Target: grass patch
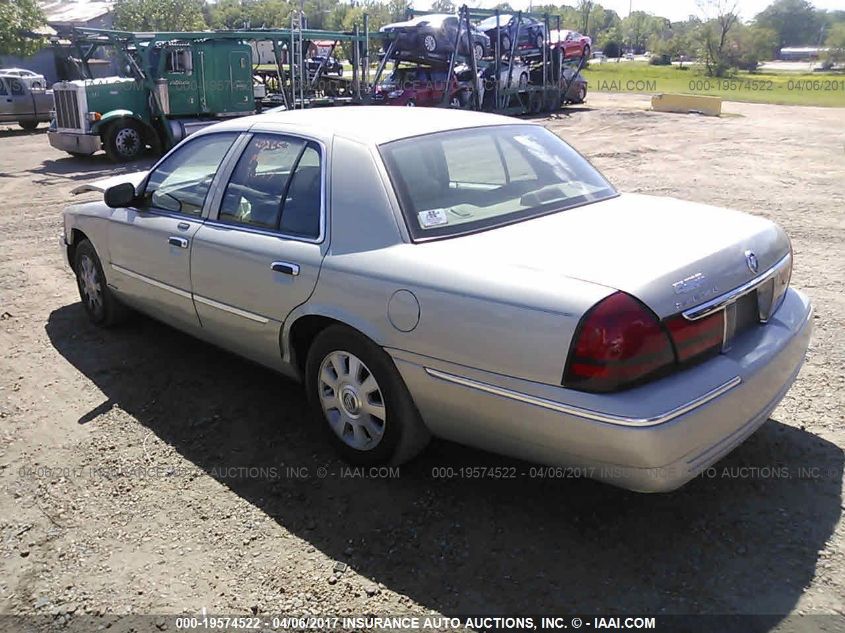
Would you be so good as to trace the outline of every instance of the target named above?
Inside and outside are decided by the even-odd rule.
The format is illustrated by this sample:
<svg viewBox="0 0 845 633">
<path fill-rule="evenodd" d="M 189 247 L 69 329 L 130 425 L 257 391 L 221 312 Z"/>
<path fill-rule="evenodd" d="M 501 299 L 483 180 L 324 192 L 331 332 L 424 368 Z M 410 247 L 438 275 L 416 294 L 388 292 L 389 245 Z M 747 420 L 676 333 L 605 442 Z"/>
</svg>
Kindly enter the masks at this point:
<svg viewBox="0 0 845 633">
<path fill-rule="evenodd" d="M 683 70 L 673 66 L 655 66 L 638 62 L 610 62 L 592 64 L 582 72 L 589 83 L 589 89 L 594 92 L 623 93 L 674 93 L 722 97 L 726 100 L 745 102 L 812 106 L 845 107 L 845 73 L 756 73 L 740 72 L 729 78 L 709 78 L 694 66 Z"/>
</svg>

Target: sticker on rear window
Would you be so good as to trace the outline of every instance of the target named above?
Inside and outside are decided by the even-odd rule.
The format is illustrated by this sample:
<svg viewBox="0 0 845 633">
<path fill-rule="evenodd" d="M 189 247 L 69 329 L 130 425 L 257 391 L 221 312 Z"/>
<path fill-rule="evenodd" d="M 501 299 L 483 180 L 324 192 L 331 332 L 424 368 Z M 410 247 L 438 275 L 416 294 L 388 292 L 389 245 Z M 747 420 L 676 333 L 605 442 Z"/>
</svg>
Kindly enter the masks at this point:
<svg viewBox="0 0 845 633">
<path fill-rule="evenodd" d="M 432 209 L 418 213 L 418 217 L 419 223 L 422 228 L 428 228 L 448 224 L 448 219 L 444 209 Z"/>
</svg>

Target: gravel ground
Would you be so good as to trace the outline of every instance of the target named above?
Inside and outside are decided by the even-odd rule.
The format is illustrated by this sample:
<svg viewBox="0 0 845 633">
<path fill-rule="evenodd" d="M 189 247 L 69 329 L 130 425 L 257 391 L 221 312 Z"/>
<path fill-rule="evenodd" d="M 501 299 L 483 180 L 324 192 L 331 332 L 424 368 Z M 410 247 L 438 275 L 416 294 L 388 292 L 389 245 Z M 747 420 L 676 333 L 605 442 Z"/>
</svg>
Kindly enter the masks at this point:
<svg viewBox="0 0 845 633">
<path fill-rule="evenodd" d="M 842 517 L 845 296 L 844 214 L 845 136 L 842 110 L 729 103 L 722 119 L 648 112 L 641 96 L 602 96 L 545 122 L 593 161 L 622 190 L 680 197 L 759 213 L 782 224 L 793 238 L 796 262 L 792 283 L 810 294 L 816 304 L 815 332 L 805 368 L 771 420 L 718 466 L 716 476 L 699 478 L 671 495 L 639 495 L 586 480 L 517 480 L 437 479 L 431 469 L 440 466 L 516 464 L 506 459 L 440 441 L 395 477 L 372 477 L 346 471 L 307 423 L 304 399 L 298 385 L 140 316 L 116 331 L 98 331 L 85 320 L 71 274 L 63 267 L 57 247 L 61 208 L 75 184 L 146 166 L 114 167 L 103 158 L 73 159 L 49 147 L 43 129 L 32 135 L 7 127 L 0 135 L 0 614 L 40 614 L 61 619 L 90 614 L 169 614 L 183 612 L 328 614 L 622 612 L 668 613 L 845 614 L 845 534 Z"/>
</svg>

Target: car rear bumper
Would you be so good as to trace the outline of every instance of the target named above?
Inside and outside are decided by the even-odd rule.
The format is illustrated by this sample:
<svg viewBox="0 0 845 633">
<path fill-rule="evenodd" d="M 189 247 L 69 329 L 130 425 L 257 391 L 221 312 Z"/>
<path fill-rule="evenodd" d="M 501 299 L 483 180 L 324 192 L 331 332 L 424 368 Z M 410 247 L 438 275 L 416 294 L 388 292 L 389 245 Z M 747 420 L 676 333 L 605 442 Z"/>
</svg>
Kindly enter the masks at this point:
<svg viewBox="0 0 845 633">
<path fill-rule="evenodd" d="M 737 338 L 729 352 L 663 379 L 617 394 L 589 395 L 444 363 L 393 350 L 389 350 L 432 434 L 458 442 L 544 464 L 575 467 L 578 474 L 637 491 L 649 492 L 668 491 L 683 485 L 732 450 L 764 423 L 792 384 L 804 360 L 812 328 L 810 302 L 802 294 L 790 289 L 780 309 L 765 326 L 755 328 Z"/>
<path fill-rule="evenodd" d="M 90 155 L 101 149 L 101 142 L 98 136 L 90 134 L 78 133 L 60 132 L 49 130 L 47 133 L 50 145 L 57 149 L 68 152 Z"/>
</svg>

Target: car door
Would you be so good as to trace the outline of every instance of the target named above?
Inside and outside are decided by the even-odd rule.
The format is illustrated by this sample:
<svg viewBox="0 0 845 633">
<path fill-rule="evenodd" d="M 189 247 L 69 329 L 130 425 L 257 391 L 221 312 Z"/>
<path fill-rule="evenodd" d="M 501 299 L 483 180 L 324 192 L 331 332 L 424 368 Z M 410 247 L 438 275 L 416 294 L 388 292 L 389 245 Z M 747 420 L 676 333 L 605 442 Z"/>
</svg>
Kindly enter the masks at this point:
<svg viewBox="0 0 845 633">
<path fill-rule="evenodd" d="M 13 113 L 13 100 L 10 94 L 8 86 L 6 82 L 6 78 L 0 77 L 0 122 L 12 122 L 16 121 L 15 115 Z"/>
<path fill-rule="evenodd" d="M 234 166 L 227 185 L 217 193 L 209 219 L 195 234 L 191 255 L 191 277 L 195 303 L 206 338 L 237 353 L 274 368 L 282 368 L 280 337 L 282 323 L 293 309 L 306 301 L 314 290 L 327 243 L 325 236 L 325 190 L 326 152 L 324 146 L 315 140 L 273 133 L 254 133 Z"/>
<path fill-rule="evenodd" d="M 179 146 L 154 167 L 140 189 L 136 206 L 114 210 L 108 230 L 108 247 L 111 272 L 109 281 L 126 300 L 162 319 L 184 329 L 197 329 L 200 324 L 191 298 L 190 259 L 191 241 L 203 221 L 206 198 L 219 167 L 238 135 L 234 132 L 220 132 L 193 137 Z"/>
</svg>

